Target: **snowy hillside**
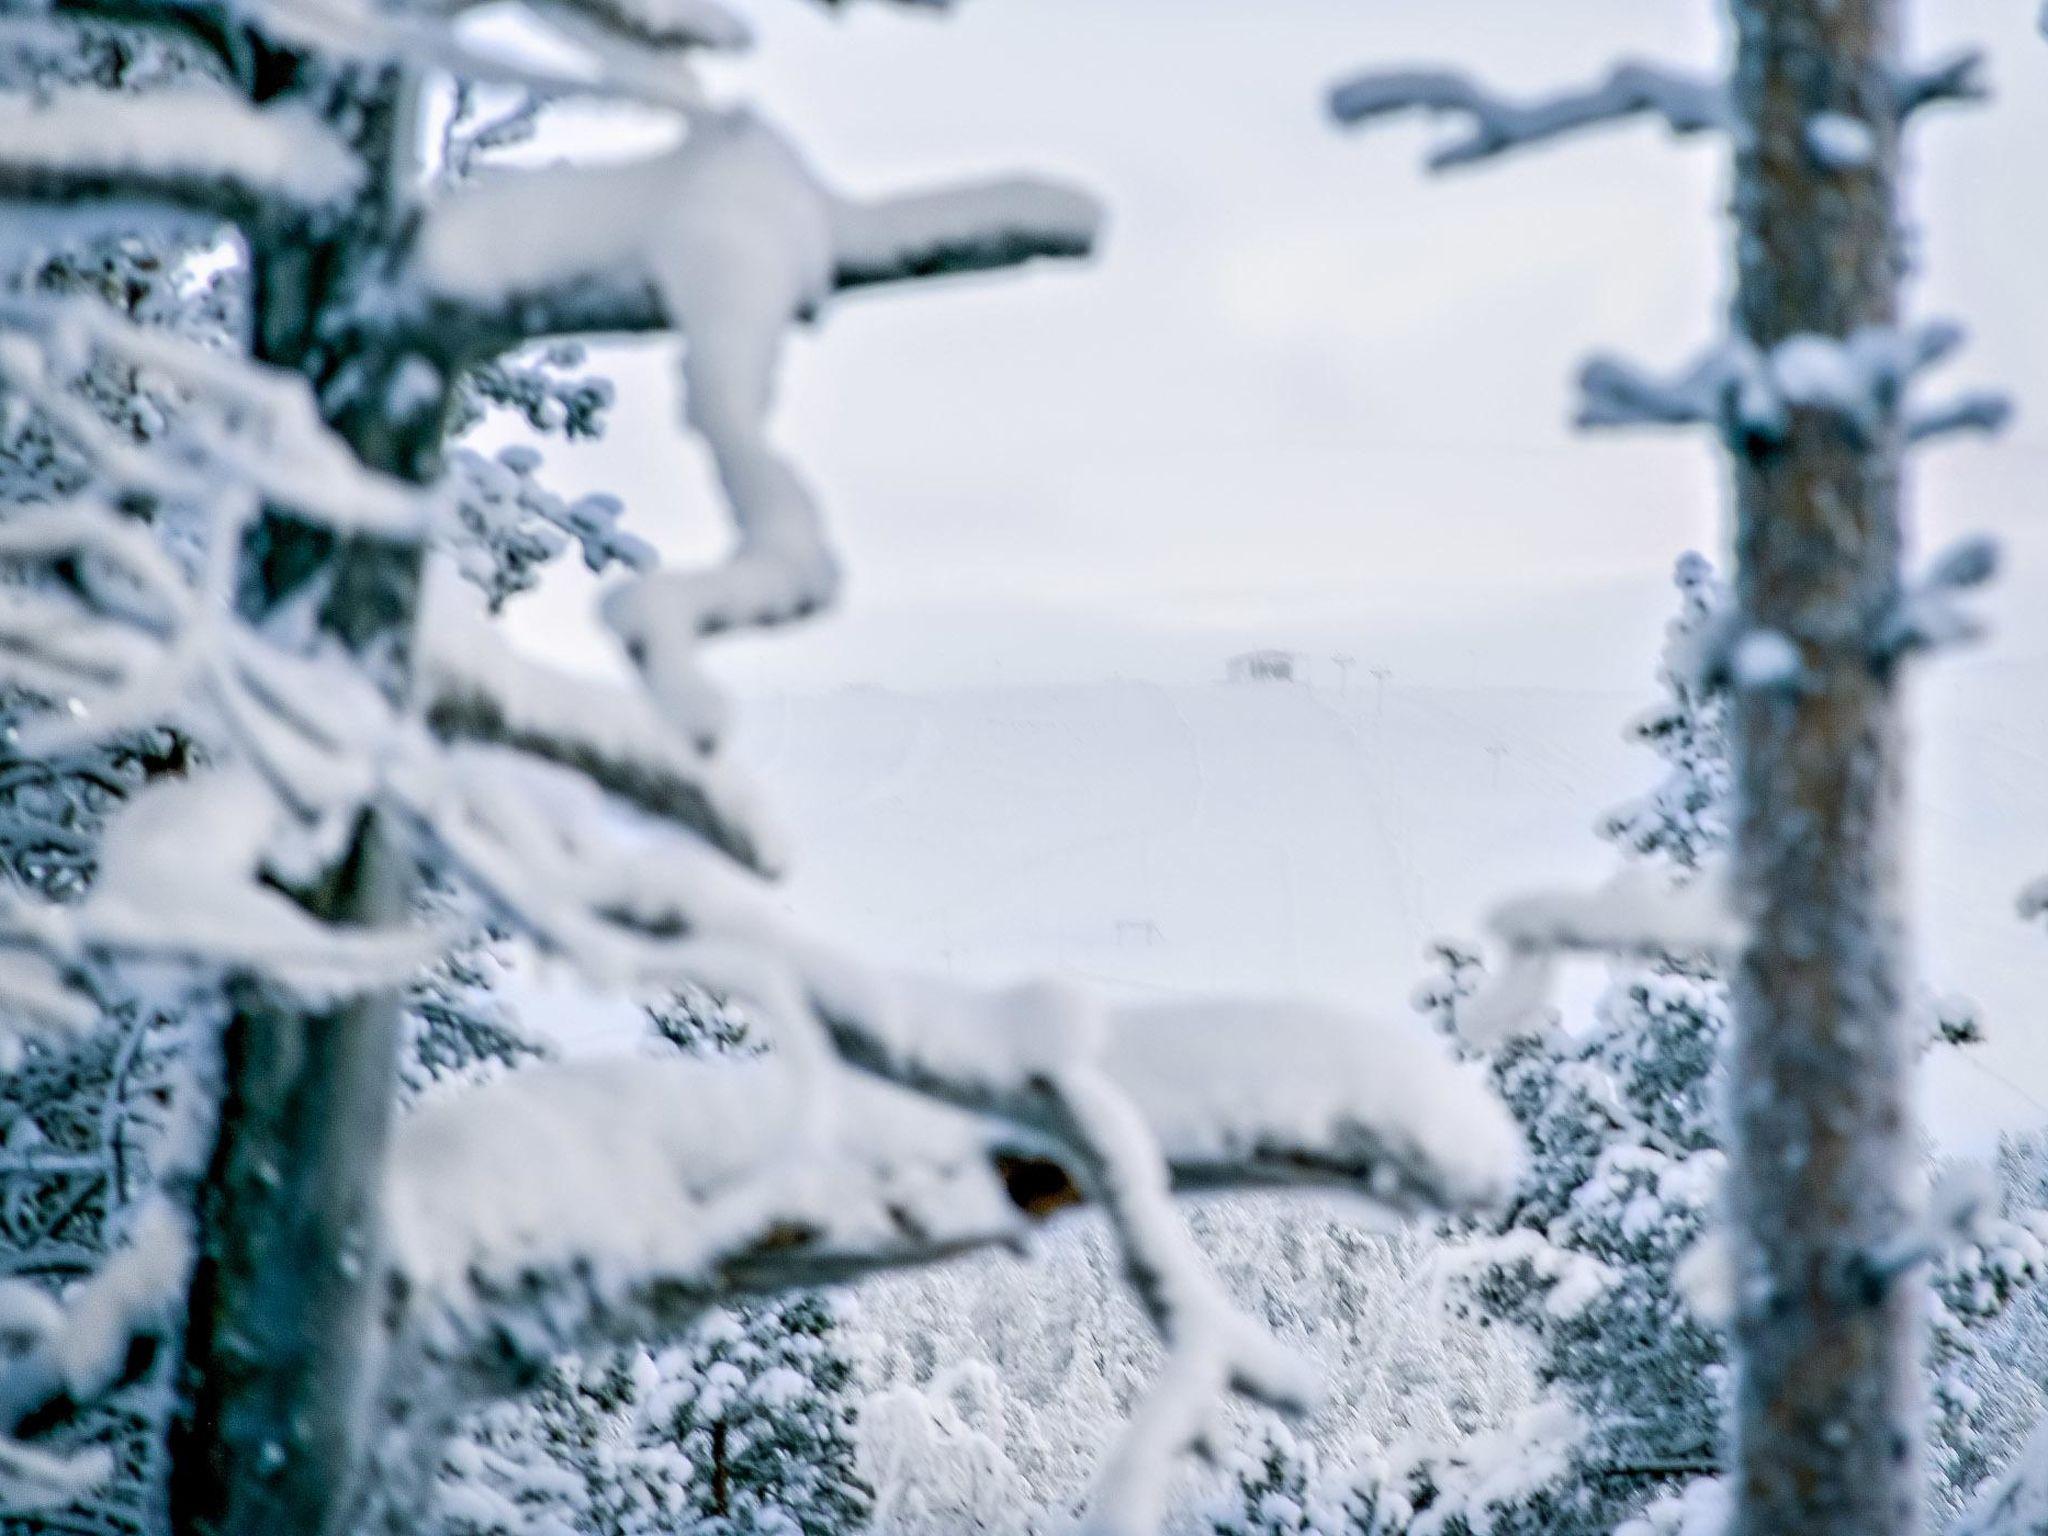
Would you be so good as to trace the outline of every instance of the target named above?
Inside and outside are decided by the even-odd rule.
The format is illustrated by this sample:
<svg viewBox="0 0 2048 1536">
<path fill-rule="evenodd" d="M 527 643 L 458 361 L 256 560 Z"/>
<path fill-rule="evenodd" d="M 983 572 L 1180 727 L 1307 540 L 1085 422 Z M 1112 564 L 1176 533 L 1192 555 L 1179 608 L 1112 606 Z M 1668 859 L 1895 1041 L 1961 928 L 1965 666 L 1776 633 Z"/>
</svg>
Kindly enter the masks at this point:
<svg viewBox="0 0 2048 1536">
<path fill-rule="evenodd" d="M 1598 877 L 1612 858 L 1591 830 L 1598 813 L 1646 786 L 1653 765 L 1621 740 L 1621 725 L 1650 695 L 1410 688 L 1363 679 L 1344 690 L 1275 683 L 1170 688 L 1140 683 L 918 694 L 864 688 L 759 699 L 744 712 L 745 742 L 802 857 L 789 885 L 793 905 L 823 930 L 878 959 L 975 978 L 1052 968 L 1131 996 L 1185 990 L 1300 991 L 1385 1013 L 1405 1010 L 1430 938 L 1475 932 L 1488 903 L 1522 885 Z M 2047 865 L 2048 721 L 2012 705 L 2048 694 L 2048 670 L 1978 664 L 1947 669 L 1925 691 L 1923 846 L 1916 870 L 1933 982 L 1979 1001 L 1993 1038 L 1966 1061 L 1939 1067 L 1931 1114 L 1945 1136 L 1973 1141 L 1995 1126 L 2025 1126 L 2047 1118 L 2048 1034 L 2035 1025 L 2035 997 L 2048 969 L 2048 938 L 2017 921 L 2012 896 Z M 1972 793 L 1953 793 L 1967 763 Z"/>
</svg>

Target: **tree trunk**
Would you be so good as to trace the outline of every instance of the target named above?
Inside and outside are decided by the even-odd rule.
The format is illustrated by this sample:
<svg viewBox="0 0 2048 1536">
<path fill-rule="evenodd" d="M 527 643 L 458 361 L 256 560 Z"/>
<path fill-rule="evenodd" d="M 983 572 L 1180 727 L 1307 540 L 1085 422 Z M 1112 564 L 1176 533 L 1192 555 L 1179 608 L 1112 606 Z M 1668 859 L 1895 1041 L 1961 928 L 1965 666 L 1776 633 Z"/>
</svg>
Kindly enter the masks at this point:
<svg viewBox="0 0 2048 1536">
<path fill-rule="evenodd" d="M 1736 448 L 1740 633 L 1774 632 L 1795 642 L 1804 664 L 1798 685 L 1739 688 L 1735 717 L 1738 783 L 1737 884 L 1754 928 L 1735 982 L 1732 1208 L 1739 1235 L 1735 1462 L 1738 1536 L 1901 1536 L 1922 1524 L 1917 1357 L 1922 1301 L 1916 1282 L 1874 1259 L 1896 1241 L 1913 1201 L 1909 1074 L 1913 1054 L 1901 1005 L 1904 935 L 1897 886 L 1899 736 L 1893 680 L 1872 639 L 1898 588 L 1900 434 L 1891 424 L 1872 442 L 1836 413 L 1796 409 L 1786 437 L 1744 439 Z M 1900 261 L 1894 202 L 1898 125 L 1894 95 L 1897 0 L 1731 0 L 1738 36 L 1738 332 L 1766 352 L 1794 335 L 1846 338 L 1862 327 L 1894 325 Z M 1822 152 L 1810 124 L 1829 113 L 1866 125 L 1873 151 L 1862 165 Z"/>
<path fill-rule="evenodd" d="M 384 1345 L 380 1209 L 396 1100 L 402 1000 L 377 995 L 329 1012 L 309 1011 L 254 980 L 240 981 L 222 1055 L 217 1138 L 198 1198 L 198 1255 L 188 1305 L 169 1494 L 173 1529 L 181 1536 L 341 1536 L 356 1505 Z M 306 373 L 333 429 L 369 468 L 422 485 L 438 473 L 452 380 L 437 368 L 438 394 L 409 391 L 411 414 L 393 415 L 391 381 L 409 360 L 351 337 L 344 322 L 355 277 L 384 263 L 404 223 L 388 165 L 409 152 L 411 92 L 393 70 L 328 96 L 333 125 L 349 128 L 373 175 L 371 191 L 331 242 L 252 242 L 253 350 L 260 361 Z M 421 572 L 420 546 L 361 537 L 343 539 L 283 508 L 269 508 L 244 549 L 240 602 L 254 620 L 323 582 L 320 631 L 365 660 L 394 699 L 405 693 Z M 407 918 L 416 875 L 376 809 L 365 811 L 342 859 L 318 887 L 295 894 L 313 916 L 338 925 L 387 925 Z M 297 64 L 281 55 L 273 71 L 279 92 L 294 88 Z M 332 387 L 347 372 L 356 387 Z"/>
<path fill-rule="evenodd" d="M 181 1415 L 174 1438 L 170 1495 L 174 1529 L 183 1536 L 336 1536 L 363 1441 L 362 1417 L 376 1378 L 379 1202 L 393 1110 L 399 1017 L 396 999 L 381 996 L 328 1014 L 309 1014 L 252 980 L 238 982 L 222 1056 L 220 1129 L 199 1202 L 200 1254 L 189 1302 Z M 373 818 L 366 817 L 346 863 L 309 907 L 334 921 L 387 922 L 406 910 L 406 875 Z"/>
</svg>

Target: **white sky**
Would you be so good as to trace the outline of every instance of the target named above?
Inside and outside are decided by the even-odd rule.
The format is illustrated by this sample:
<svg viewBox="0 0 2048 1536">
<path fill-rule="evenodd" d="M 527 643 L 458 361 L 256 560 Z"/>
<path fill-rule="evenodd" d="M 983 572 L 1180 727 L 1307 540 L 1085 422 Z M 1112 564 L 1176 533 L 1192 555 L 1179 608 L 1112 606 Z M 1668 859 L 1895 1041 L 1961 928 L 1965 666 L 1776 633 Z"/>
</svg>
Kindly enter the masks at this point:
<svg viewBox="0 0 2048 1536">
<path fill-rule="evenodd" d="M 773 686 L 1212 676 L 1222 655 L 1254 641 L 1353 654 L 1413 681 L 1641 688 L 1674 554 L 1719 542 L 1720 476 L 1705 445 L 1684 434 L 1580 439 L 1566 428 L 1575 363 L 1594 346 L 1675 363 L 1717 324 L 1724 266 L 1722 147 L 1638 126 L 1440 180 L 1421 172 L 1422 126 L 1340 135 L 1320 117 L 1321 91 L 1347 67 L 1443 58 L 1530 89 L 1585 79 L 1619 53 L 1707 65 L 1722 45 L 1709 0 L 1574 0 L 1569 9 L 1514 0 L 971 0 L 944 20 L 892 7 L 750 0 L 762 46 L 716 75 L 722 91 L 759 101 L 841 185 L 860 190 L 1016 167 L 1061 172 L 1097 190 L 1112 211 L 1109 239 L 1097 262 L 848 300 L 792 352 L 778 427 L 825 495 L 852 577 L 840 615 L 802 635 L 753 644 L 736 677 Z M 1988 526 L 2010 539 L 2013 592 L 2048 592 L 2048 546 L 2029 491 L 2048 445 L 2048 281 L 2039 254 L 2048 208 L 2038 149 L 2048 128 L 2048 51 L 2023 0 L 1930 0 L 1920 6 L 1921 53 L 1971 39 L 1990 48 L 1999 100 L 1927 123 L 1916 141 L 1928 277 L 1920 308 L 1966 319 L 1978 335 L 1953 377 L 2009 387 L 2038 410 L 1999 445 L 1946 448 L 1925 458 L 1917 502 L 1927 538 Z M 711 547 L 719 522 L 695 452 L 673 432 L 667 352 L 656 347 L 615 362 L 626 391 L 609 441 L 566 467 L 576 482 L 625 492 L 641 529 L 678 553 Z M 573 581 L 531 610 L 554 642 L 594 646 Z M 2048 605 L 2013 602 L 2004 654 L 2048 654 Z"/>
</svg>

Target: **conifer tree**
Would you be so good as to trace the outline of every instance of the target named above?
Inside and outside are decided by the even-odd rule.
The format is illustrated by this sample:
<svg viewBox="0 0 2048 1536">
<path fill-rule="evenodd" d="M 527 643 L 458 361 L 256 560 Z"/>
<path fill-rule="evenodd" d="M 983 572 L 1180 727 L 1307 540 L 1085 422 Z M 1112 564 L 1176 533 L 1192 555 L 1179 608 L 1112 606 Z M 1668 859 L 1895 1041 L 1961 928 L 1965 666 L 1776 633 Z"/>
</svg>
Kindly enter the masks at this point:
<svg viewBox="0 0 2048 1536">
<path fill-rule="evenodd" d="M 1734 65 L 1716 78 L 1624 61 L 1590 87 L 1535 101 L 1511 101 L 1452 71 L 1380 70 L 1339 84 L 1329 98 L 1337 119 L 1354 124 L 1416 109 L 1457 117 L 1462 130 L 1433 156 L 1437 167 L 1463 166 L 1591 127 L 1650 116 L 1680 134 L 1725 134 L 1734 168 L 1730 334 L 1668 378 L 1605 356 L 1584 368 L 1582 423 L 1594 427 L 1698 425 L 1717 433 L 1733 472 L 1734 612 L 1702 661 L 1702 678 L 1727 684 L 1734 784 L 1725 879 L 1682 899 L 1644 891 L 1522 903 L 1502 920 L 1526 955 L 1564 950 L 1719 952 L 1731 961 L 1729 1195 L 1736 1347 L 1730 1456 L 1736 1536 L 1906 1536 L 1922 1526 L 1924 1421 L 1918 1391 L 1925 1284 L 1912 1121 L 1909 955 L 1896 854 L 1904 780 L 1896 690 L 1907 657 L 1976 632 L 1954 599 L 1993 574 L 1996 552 L 1981 540 L 1950 550 L 1915 581 L 1903 571 L 1906 451 L 1944 433 L 1997 427 L 2007 404 L 1981 394 L 1931 406 L 1913 400 L 1914 384 L 1960 340 L 1954 327 L 1908 325 L 1902 313 L 1901 147 L 1912 117 L 1932 103 L 1982 94 L 1973 56 L 1918 69 L 1904 60 L 1900 0 L 1727 0 Z M 1523 999 L 1539 975 L 1531 963 L 1514 978 Z"/>
<path fill-rule="evenodd" d="M 0 324 L 0 394 L 87 466 L 86 478 L 0 529 L 9 601 L 0 605 L 0 674 L 37 698 L 19 750 L 47 757 L 174 721 L 204 743 L 185 775 L 135 792 L 109 821 L 83 898 L 0 902 L 0 991 L 7 1039 L 81 1040 L 104 1023 L 94 985 L 113 971 L 227 982 L 228 1020 L 199 1032 L 206 1090 L 133 1240 L 61 1297 L 8 1286 L 9 1349 L 0 1360 L 0 1498 L 51 1507 L 106 1483 L 107 1463 L 64 1437 L 151 1362 L 174 1362 L 169 1518 L 195 1536 L 414 1529 L 454 1423 L 527 1387 L 550 1359 L 666 1345 L 717 1304 L 1004 1244 L 1075 1201 L 1099 1202 L 1165 1358 L 1102 1473 L 1098 1523 L 1122 1533 L 1154 1528 L 1170 1473 L 1230 1396 L 1299 1409 L 1312 1373 L 1226 1296 L 1172 1205 L 1176 1189 L 1326 1183 L 1407 1215 L 1486 1203 L 1510 1181 L 1518 1146 L 1485 1086 L 1415 1032 L 1286 1002 L 1122 1006 L 1051 983 L 988 991 L 877 971 L 802 929 L 773 891 L 779 851 L 729 755 L 727 706 L 701 664 L 707 644 L 816 615 L 840 588 L 824 507 L 769 424 L 784 337 L 851 291 L 1086 253 L 1100 224 L 1092 199 L 1026 176 L 870 197 L 841 193 L 753 109 L 714 97 L 695 65 L 750 36 L 720 0 L 529 0 L 504 8 L 557 49 L 495 48 L 456 6 L 349 0 L 55 0 L 12 23 L 140 29 L 200 61 L 180 87 L 129 95 L 101 81 L 0 97 L 0 220 L 11 243 L 147 221 L 216 253 L 246 302 L 225 348 L 160 333 L 98 303 L 8 298 Z M 679 345 L 678 418 L 708 448 L 733 544 L 723 559 L 619 576 L 598 615 L 631 672 L 612 684 L 574 678 L 507 645 L 444 547 L 462 472 L 449 439 L 472 374 L 581 336 L 634 332 Z M 742 992 L 778 1049 L 760 1062 L 545 1062 L 399 1116 L 404 986 L 466 935 L 423 917 L 419 895 L 446 880 L 596 985 L 625 992 L 692 981 Z M 615 161 L 532 167 L 449 187 L 425 154 L 446 87 L 479 82 L 649 108 L 675 130 L 659 147 Z M 175 409 L 145 447 L 79 405 L 102 368 L 162 382 Z M 553 510 L 514 484 L 498 507 L 620 556 L 606 508 Z"/>
<path fill-rule="evenodd" d="M 1590 1027 L 1522 1033 L 1497 1046 L 1487 1064 L 1532 1149 L 1528 1177 L 1501 1219 L 1453 1232 L 1442 1259 L 1454 1305 L 1475 1324 L 1516 1328 L 1535 1345 L 1534 1371 L 1546 1399 L 1480 1457 L 1467 1446 L 1440 1447 L 1389 1468 L 1394 1485 L 1376 1496 L 1384 1503 L 1432 1517 L 1432 1528 L 1458 1536 L 1609 1532 L 1662 1486 L 1718 1472 L 1725 1348 L 1718 1330 L 1699 1318 L 1678 1285 L 1678 1266 L 1709 1226 L 1723 1174 L 1717 1081 L 1727 1014 L 1726 990 L 1710 966 L 1671 957 L 1619 969 L 1597 1003 Z M 1666 879 L 1683 885 L 1724 842 L 1728 776 L 1721 698 L 1694 682 L 1688 663 L 1726 603 L 1707 561 L 1688 554 L 1674 573 L 1679 600 L 1659 669 L 1662 698 L 1629 725 L 1629 735 L 1656 753 L 1664 770 L 1649 793 L 1602 819 L 1601 834 Z M 1444 943 L 1416 1001 L 1449 1034 L 1483 979 L 1476 952 Z M 1500 1453 L 1527 1469 L 1503 1477 Z"/>
<path fill-rule="evenodd" d="M 1225 1499 L 1208 1520 L 1212 1536 L 1343 1536 L 1346 1513 L 1323 1507 L 1314 1457 L 1282 1426 L 1270 1427 L 1263 1445 L 1241 1449 L 1227 1469 L 1231 1479 Z"/>
</svg>

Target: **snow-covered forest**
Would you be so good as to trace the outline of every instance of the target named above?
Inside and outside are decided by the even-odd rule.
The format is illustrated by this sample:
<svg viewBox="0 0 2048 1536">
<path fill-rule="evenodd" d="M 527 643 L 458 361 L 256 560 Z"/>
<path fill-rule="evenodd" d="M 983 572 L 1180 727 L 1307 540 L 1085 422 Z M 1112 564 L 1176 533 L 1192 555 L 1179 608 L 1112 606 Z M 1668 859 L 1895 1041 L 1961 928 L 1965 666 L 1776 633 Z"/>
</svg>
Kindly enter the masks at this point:
<svg viewBox="0 0 2048 1536">
<path fill-rule="evenodd" d="M 1959 185 L 1920 146 L 2048 97 L 2048 39 L 1914 0 L 1688 0 L 1682 25 L 1588 0 L 1438 19 L 1322 0 L 1093 0 L 1087 13 L 1002 0 L 0 0 L 0 1533 L 100 1536 L 2048 1536 L 2048 1062 L 2033 1017 L 2048 956 L 2029 545 L 1949 525 L 1941 462 L 2022 453 L 2029 289 L 1962 283 L 1983 314 L 1930 310 Z M 1523 367 L 1568 379 L 1576 430 L 1661 441 L 1626 540 L 1544 530 L 1604 441 L 1550 458 L 1497 403 Z M 1660 288 L 1641 237 L 1715 275 L 1683 335 L 1640 362 L 1558 293 Z M 1203 371 L 1155 338 L 1212 324 L 1286 353 L 1285 366 Z M 1518 523 L 1457 522 L 1469 459 L 1493 455 Z M 1624 152 L 1670 173 L 1558 168 L 1643 126 Z M 1485 204 L 1528 228 L 1450 252 Z M 1623 571 L 1628 602 L 1536 600 Z M 1584 317 L 1579 370 L 1547 345 L 1560 313 Z M 1693 219 L 1640 188 L 1696 184 L 1715 189 Z M 1266 238 L 1258 260 L 1205 289 L 1203 263 Z M 1058 685 L 1093 625 L 1126 638 Z M 1261 220 L 1312 163 L 1304 206 Z"/>
</svg>

